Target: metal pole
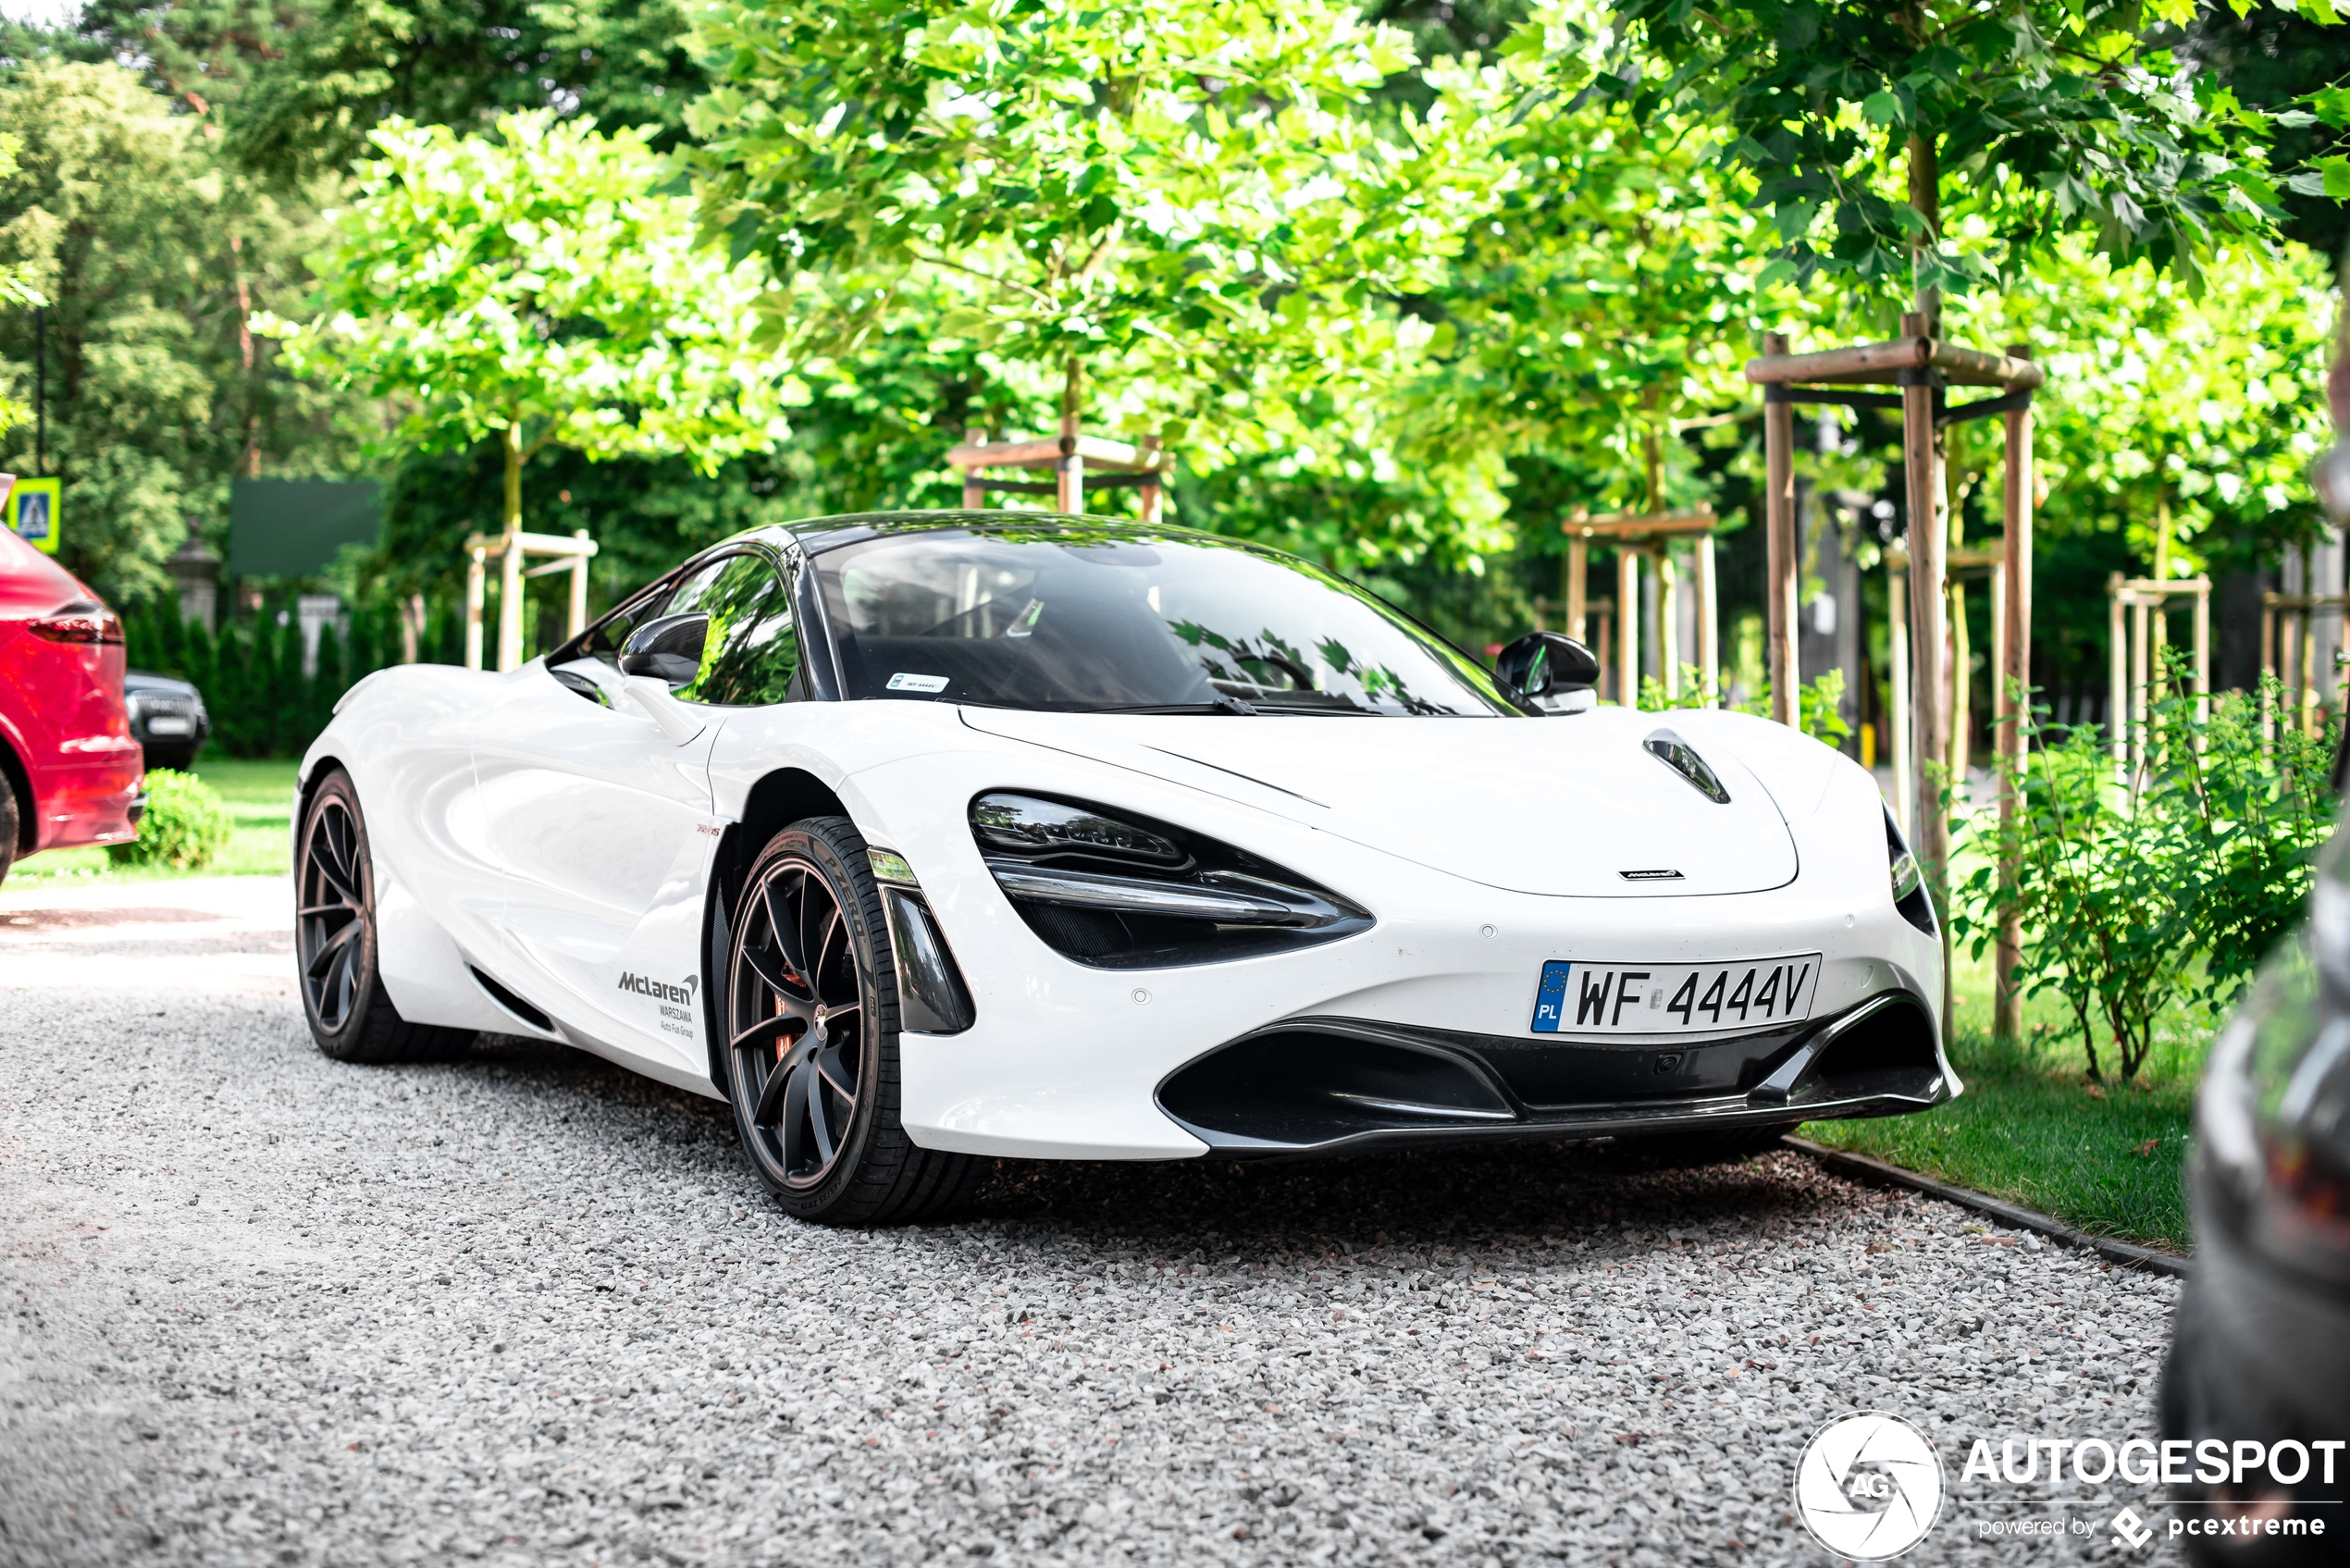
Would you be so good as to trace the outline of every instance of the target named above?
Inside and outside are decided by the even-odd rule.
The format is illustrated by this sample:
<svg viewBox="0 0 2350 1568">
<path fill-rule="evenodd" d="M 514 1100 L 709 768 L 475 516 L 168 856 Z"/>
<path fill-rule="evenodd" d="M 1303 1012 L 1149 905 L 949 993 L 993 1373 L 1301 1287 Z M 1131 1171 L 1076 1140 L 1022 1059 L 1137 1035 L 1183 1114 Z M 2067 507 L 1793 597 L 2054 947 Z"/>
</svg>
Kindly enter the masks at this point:
<svg viewBox="0 0 2350 1568">
<path fill-rule="evenodd" d="M 1771 687 L 1771 718 L 1790 727 L 1800 723 L 1800 666 L 1797 645 L 1797 553 L 1792 461 L 1793 404 L 1770 397 L 1775 388 L 1766 389 L 1764 413 L 1766 562 L 1766 670 Z M 1789 345 L 1785 334 L 1767 333 L 1763 340 L 1764 356 L 1784 356 Z"/>
<path fill-rule="evenodd" d="M 36 475 L 46 477 L 45 443 L 45 323 L 46 312 L 44 307 L 34 307 L 35 343 L 34 368 L 36 421 Z"/>
</svg>

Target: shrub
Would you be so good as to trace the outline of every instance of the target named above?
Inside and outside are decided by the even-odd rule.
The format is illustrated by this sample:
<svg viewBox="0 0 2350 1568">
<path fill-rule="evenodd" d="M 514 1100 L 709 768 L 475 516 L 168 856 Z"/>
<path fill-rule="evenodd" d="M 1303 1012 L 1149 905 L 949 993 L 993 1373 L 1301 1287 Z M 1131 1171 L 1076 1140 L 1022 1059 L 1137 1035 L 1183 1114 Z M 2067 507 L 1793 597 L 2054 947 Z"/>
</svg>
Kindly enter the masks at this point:
<svg viewBox="0 0 2350 1568">
<path fill-rule="evenodd" d="M 161 768 L 145 774 L 148 801 L 135 841 L 108 846 L 109 858 L 119 865 L 168 866 L 180 870 L 197 870 L 210 864 L 229 844 L 231 818 L 217 794 L 192 775 Z"/>
<path fill-rule="evenodd" d="M 2156 1015 L 2183 998 L 2224 1005 L 2241 991 L 2269 946 L 2293 922 L 2309 887 L 2315 854 L 2331 829 L 2335 802 L 2327 784 L 2331 735 L 2262 735 L 2262 704 L 2277 711 L 2282 693 L 2270 676 L 2260 694 L 2221 694 L 2203 723 L 2173 665 L 2149 711 L 2147 755 L 2130 782 L 2120 781 L 2101 730 L 2080 725 L 2059 735 L 2038 707 L 2022 719 L 2033 745 L 2006 776 L 2020 807 L 2004 833 L 1993 805 L 1961 826 L 1992 862 L 1953 893 L 1953 932 L 1981 956 L 2007 914 L 2019 916 L 2023 937 L 2015 979 L 2033 995 L 2056 990 L 2072 1007 L 2094 1078 L 2102 1076 L 2094 1025 L 2102 1022 L 2123 1080 L 2133 1078 L 2150 1052 Z M 1996 863 L 2010 857 L 2021 869 L 2013 882 L 2002 881 Z"/>
</svg>

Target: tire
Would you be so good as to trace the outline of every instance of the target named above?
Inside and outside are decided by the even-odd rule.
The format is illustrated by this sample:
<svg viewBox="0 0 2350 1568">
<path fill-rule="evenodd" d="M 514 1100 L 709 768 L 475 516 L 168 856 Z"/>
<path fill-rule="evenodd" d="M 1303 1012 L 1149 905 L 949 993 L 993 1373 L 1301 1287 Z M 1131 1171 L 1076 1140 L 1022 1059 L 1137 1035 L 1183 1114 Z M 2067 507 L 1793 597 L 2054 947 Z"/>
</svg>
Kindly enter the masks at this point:
<svg viewBox="0 0 2350 1568">
<path fill-rule="evenodd" d="M 881 894 L 868 868 L 866 843 L 848 818 L 833 816 L 805 819 L 775 833 L 755 861 L 732 915 L 719 1020 L 727 1033 L 727 1087 L 743 1144 L 761 1179 L 788 1214 L 811 1222 L 849 1227 L 908 1223 L 935 1216 L 964 1203 L 989 1163 L 971 1155 L 925 1150 L 911 1142 L 899 1121 L 898 992 Z"/>
<path fill-rule="evenodd" d="M 370 1064 L 410 1062 L 447 1055 L 471 1040 L 471 1031 L 412 1023 L 401 1017 L 381 984 L 373 893 L 372 860 L 355 788 L 346 772 L 337 768 L 326 773 L 305 808 L 297 864 L 297 978 L 310 1031 L 322 1053 L 338 1061 Z"/>
</svg>

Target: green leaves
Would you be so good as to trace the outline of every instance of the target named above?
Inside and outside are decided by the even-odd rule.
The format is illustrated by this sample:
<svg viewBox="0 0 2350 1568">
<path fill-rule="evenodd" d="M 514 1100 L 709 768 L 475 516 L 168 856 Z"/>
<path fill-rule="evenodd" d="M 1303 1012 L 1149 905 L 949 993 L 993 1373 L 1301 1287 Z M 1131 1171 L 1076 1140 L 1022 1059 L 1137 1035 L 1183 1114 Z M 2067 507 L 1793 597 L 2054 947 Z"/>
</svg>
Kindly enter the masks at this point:
<svg viewBox="0 0 2350 1568">
<path fill-rule="evenodd" d="M 2067 228 L 2086 228 L 2117 263 L 2144 260 L 2192 278 L 2221 246 L 2270 235 L 2282 214 L 2263 168 L 2276 117 L 2248 111 L 2204 80 L 2184 95 L 2163 33 L 2136 31 L 2140 8 L 2028 0 L 1991 16 L 1973 0 L 1801 0 L 1690 6 L 1686 0 L 1620 0 L 1613 6 L 1623 58 L 1649 68 L 1601 78 L 1637 117 L 1691 115 L 1724 127 L 1724 157 L 1779 224 L 1772 280 L 1835 277 L 1866 295 L 1995 288 Z M 2147 22 L 2192 17 L 2193 0 L 2158 0 L 2143 8 Z M 2328 170 L 2294 180 L 2294 190 L 2336 195 Z M 2319 117 L 2350 114 L 2336 90 L 2310 107 Z M 2331 19 L 2331 5 L 2313 0 L 2304 12 Z"/>
<path fill-rule="evenodd" d="M 2103 1023 L 2127 1080 L 2149 1055 L 2153 1019 L 2175 998 L 2225 1005 L 2240 992 L 2269 946 L 2295 921 L 2311 882 L 2315 852 L 2331 832 L 2335 802 L 2325 783 L 2331 736 L 2303 737 L 2285 725 L 2265 738 L 2262 710 L 2281 703 L 2272 676 L 2258 694 L 2227 693 L 2211 701 L 2208 722 L 2183 684 L 2177 660 L 2154 695 L 2133 777 L 2124 786 L 2096 727 L 2055 731 L 2040 708 L 2028 720 L 2035 742 L 2026 763 L 2007 772 L 2019 809 L 2004 832 L 1987 809 L 1973 824 L 1981 850 L 2021 868 L 2010 882 L 1985 866 L 1960 891 L 1954 930 L 1982 952 L 2006 915 L 2020 917 L 2024 932 L 2020 978 L 2035 992 L 2056 989 L 2072 1005 L 2093 1069 L 2098 1062 L 2093 1023 Z"/>
<path fill-rule="evenodd" d="M 748 241 L 791 291 L 811 352 L 846 352 L 908 297 L 944 303 L 949 331 L 1024 366 L 1082 361 L 1143 429 L 1206 419 L 1245 442 L 1297 428 L 1296 409 L 1314 388 L 1358 380 L 1408 348 L 1390 302 L 1435 283 L 1475 188 L 1478 127 L 1378 119 L 1369 95 L 1414 60 L 1404 37 L 1327 0 L 1100 4 L 1065 0 L 989 6 L 861 0 L 812 8 L 790 0 L 717 0 L 698 14 L 700 46 L 731 58 L 724 83 L 691 110 L 705 229 Z"/>
<path fill-rule="evenodd" d="M 806 393 L 776 352 L 756 346 L 761 274 L 696 245 L 689 199 L 654 193 L 670 174 L 637 130 L 600 136 L 591 124 L 537 112 L 501 117 L 496 140 L 390 121 L 369 136 L 381 155 L 359 168 L 357 200 L 336 218 L 337 241 L 314 262 L 321 285 L 311 321 L 256 315 L 254 329 L 278 338 L 296 369 L 400 401 L 397 441 L 431 450 L 469 444 L 514 426 L 527 449 L 552 442 L 597 458 L 629 452 L 682 452 L 708 474 L 725 455 L 765 448 L 789 433 L 786 410 Z"/>
</svg>

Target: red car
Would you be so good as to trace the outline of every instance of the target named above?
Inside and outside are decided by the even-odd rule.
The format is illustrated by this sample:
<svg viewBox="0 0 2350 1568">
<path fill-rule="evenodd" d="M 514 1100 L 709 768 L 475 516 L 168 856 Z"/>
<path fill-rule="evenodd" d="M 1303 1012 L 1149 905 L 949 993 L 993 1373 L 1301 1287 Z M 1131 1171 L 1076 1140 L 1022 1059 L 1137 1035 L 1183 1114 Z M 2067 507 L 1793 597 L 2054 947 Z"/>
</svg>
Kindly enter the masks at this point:
<svg viewBox="0 0 2350 1568">
<path fill-rule="evenodd" d="M 142 747 L 130 735 L 124 699 L 125 657 L 120 622 L 83 584 L 6 527 L 0 525 L 0 878 L 18 857 L 40 850 L 130 840 L 143 805 Z M 0 506 L 13 487 L 14 476 L 0 475 Z"/>
</svg>

